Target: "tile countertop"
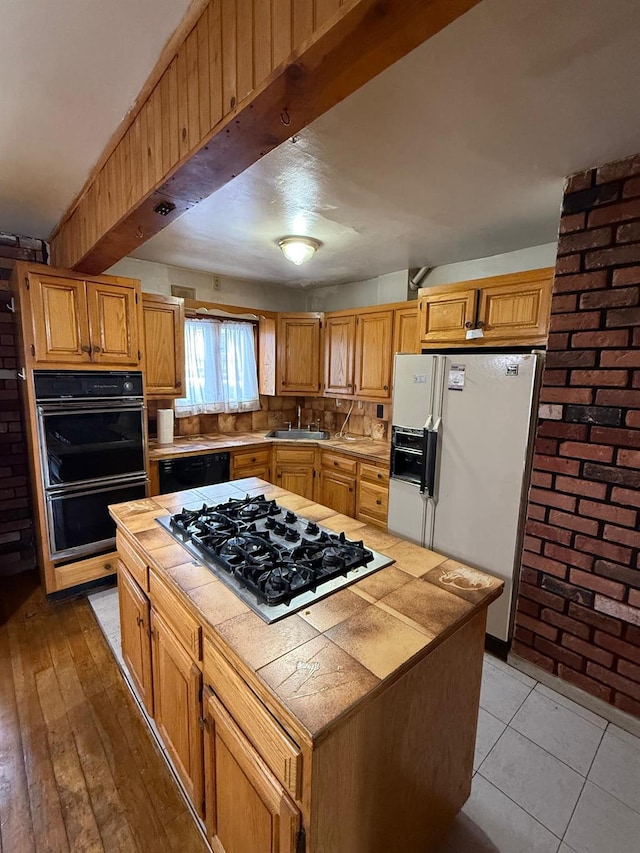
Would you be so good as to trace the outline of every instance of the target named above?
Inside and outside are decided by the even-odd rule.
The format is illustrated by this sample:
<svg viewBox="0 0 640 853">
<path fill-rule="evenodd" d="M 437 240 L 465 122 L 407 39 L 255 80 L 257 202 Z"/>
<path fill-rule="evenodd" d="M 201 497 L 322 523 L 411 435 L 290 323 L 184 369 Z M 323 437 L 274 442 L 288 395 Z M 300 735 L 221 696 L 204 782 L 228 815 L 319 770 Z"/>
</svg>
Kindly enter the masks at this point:
<svg viewBox="0 0 640 853">
<path fill-rule="evenodd" d="M 148 557 L 148 562 L 177 592 L 208 632 L 216 635 L 252 678 L 257 676 L 263 689 L 292 717 L 311 742 L 318 739 L 338 719 L 401 675 L 500 595 L 504 584 L 499 580 L 258 479 L 247 479 L 110 506 L 110 511 L 117 524 Z M 343 532 L 395 560 L 393 564 L 280 621 L 268 625 L 156 523 L 156 518 L 207 502 L 221 502 L 231 497 L 241 498 L 248 494 L 263 495 L 335 532 Z"/>
<path fill-rule="evenodd" d="M 386 441 L 377 441 L 365 436 L 359 437 L 352 441 L 342 439 L 314 440 L 291 440 L 267 438 L 267 431 L 257 431 L 253 432 L 222 433 L 177 437 L 171 445 L 158 445 L 156 440 L 149 440 L 149 460 L 153 461 L 252 446 L 269 445 L 273 443 L 306 446 L 311 444 L 321 449 L 338 450 L 356 457 L 378 462 L 388 463 L 390 455 L 390 444 Z"/>
</svg>

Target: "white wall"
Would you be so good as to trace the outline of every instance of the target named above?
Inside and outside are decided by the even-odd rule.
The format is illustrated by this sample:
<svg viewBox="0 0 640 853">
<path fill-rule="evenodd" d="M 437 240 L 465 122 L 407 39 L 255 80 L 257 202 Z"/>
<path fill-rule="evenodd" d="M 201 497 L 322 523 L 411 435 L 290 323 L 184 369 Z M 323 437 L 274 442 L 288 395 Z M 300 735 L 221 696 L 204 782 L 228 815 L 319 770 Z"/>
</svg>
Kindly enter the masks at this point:
<svg viewBox="0 0 640 853">
<path fill-rule="evenodd" d="M 434 267 L 420 284 L 420 288 L 491 276 L 518 272 L 555 265 L 557 244 L 554 242 L 493 256 Z M 408 269 L 362 281 L 353 282 L 341 285 L 323 286 L 307 290 L 306 310 L 321 311 L 330 311 L 356 307 L 364 307 L 388 302 L 403 301 L 407 299 Z"/>
<path fill-rule="evenodd" d="M 204 272 L 131 258 L 124 258 L 106 271 L 107 274 L 118 275 L 140 279 L 143 291 L 171 295 L 171 285 L 195 287 L 197 299 L 224 304 L 244 306 L 257 309 L 280 311 L 298 311 L 305 310 L 305 295 L 303 291 L 294 288 L 268 284 L 223 276 L 219 276 Z M 219 289 L 214 288 L 217 281 Z"/>
</svg>

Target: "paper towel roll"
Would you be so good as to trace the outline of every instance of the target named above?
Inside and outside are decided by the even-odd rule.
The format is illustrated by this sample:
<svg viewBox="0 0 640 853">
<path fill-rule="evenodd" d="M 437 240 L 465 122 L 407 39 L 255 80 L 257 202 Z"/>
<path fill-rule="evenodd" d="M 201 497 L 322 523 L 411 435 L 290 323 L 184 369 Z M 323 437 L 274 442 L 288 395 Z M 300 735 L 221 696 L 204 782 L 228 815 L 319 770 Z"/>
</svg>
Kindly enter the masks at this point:
<svg viewBox="0 0 640 853">
<path fill-rule="evenodd" d="M 157 440 L 158 444 L 163 445 L 172 444 L 174 437 L 174 413 L 172 409 L 157 409 Z"/>
</svg>

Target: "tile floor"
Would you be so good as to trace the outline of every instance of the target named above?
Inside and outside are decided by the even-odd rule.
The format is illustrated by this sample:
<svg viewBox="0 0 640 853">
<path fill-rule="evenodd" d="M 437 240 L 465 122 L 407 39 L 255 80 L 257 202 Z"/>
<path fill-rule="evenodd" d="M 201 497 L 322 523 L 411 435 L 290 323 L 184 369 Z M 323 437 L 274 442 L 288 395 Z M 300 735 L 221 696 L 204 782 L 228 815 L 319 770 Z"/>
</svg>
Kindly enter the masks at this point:
<svg viewBox="0 0 640 853">
<path fill-rule="evenodd" d="M 484 668 L 471 796 L 460 813 L 441 853 L 640 853 L 640 740 L 491 655 L 486 655 Z M 111 647 L 120 659 L 117 591 L 112 589 L 90 595 L 89 599 Z"/>
</svg>

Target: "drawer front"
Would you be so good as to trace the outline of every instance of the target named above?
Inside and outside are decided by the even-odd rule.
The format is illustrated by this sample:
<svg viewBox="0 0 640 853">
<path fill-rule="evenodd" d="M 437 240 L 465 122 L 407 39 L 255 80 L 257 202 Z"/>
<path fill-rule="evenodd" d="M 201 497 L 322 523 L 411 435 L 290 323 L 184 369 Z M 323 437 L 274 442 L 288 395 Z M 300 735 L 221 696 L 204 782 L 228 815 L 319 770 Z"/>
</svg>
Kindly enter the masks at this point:
<svg viewBox="0 0 640 853">
<path fill-rule="evenodd" d="M 362 479 L 374 483 L 388 487 L 389 479 L 389 469 L 388 465 L 384 467 L 380 467 L 370 463 L 362 462 L 360 464 L 360 475 Z"/>
<path fill-rule="evenodd" d="M 199 624 L 174 593 L 170 590 L 152 568 L 149 572 L 149 591 L 153 606 L 158 612 L 163 620 L 171 627 L 177 638 L 195 662 L 202 660 L 201 645 L 201 628 Z"/>
<path fill-rule="evenodd" d="M 305 448 L 276 447 L 275 452 L 276 463 L 309 464 L 314 464 L 315 460 L 315 448 Z"/>
<path fill-rule="evenodd" d="M 283 729 L 277 721 L 209 638 L 204 638 L 204 681 L 214 690 L 237 723 L 273 772 L 295 798 L 300 798 L 301 768 L 302 756 L 299 748 Z"/>
<path fill-rule="evenodd" d="M 118 553 L 114 551 L 103 555 L 55 567 L 55 591 L 66 589 L 87 582 L 104 578 L 116 573 Z"/>
<path fill-rule="evenodd" d="M 232 454 L 232 466 L 234 471 L 246 468 L 252 468 L 256 466 L 269 467 L 271 450 L 259 449 L 254 449 Z"/>
<path fill-rule="evenodd" d="M 372 518 L 380 522 L 386 523 L 388 511 L 388 488 L 364 481 L 360 481 L 358 500 L 358 516 Z"/>
<path fill-rule="evenodd" d="M 118 530 L 116 536 L 116 545 L 120 559 L 143 590 L 148 592 L 149 586 L 148 571 L 148 566 L 133 544 L 125 534 Z"/>
<path fill-rule="evenodd" d="M 322 467 L 340 471 L 346 473 L 355 475 L 357 468 L 357 460 L 353 458 L 337 453 L 329 452 L 324 451 L 321 456 L 321 461 Z"/>
</svg>

